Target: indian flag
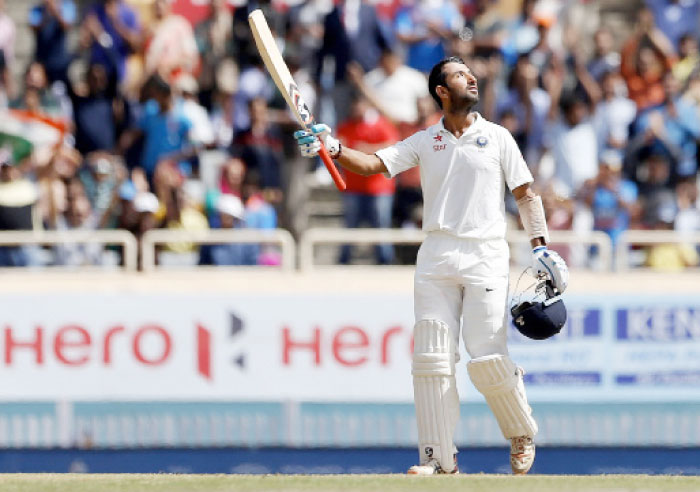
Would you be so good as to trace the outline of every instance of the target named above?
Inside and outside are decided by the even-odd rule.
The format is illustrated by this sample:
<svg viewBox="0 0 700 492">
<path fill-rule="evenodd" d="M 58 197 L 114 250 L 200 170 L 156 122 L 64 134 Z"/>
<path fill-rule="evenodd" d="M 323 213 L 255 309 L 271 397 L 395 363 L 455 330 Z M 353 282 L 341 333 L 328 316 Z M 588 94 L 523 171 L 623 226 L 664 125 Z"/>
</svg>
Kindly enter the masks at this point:
<svg viewBox="0 0 700 492">
<path fill-rule="evenodd" d="M 61 142 L 66 129 L 65 124 L 37 113 L 24 110 L 6 110 L 0 112 L 0 147 L 5 147 L 11 150 L 13 157 L 13 162 L 17 163 L 30 155 L 33 150 L 48 147 L 52 147 Z"/>
</svg>

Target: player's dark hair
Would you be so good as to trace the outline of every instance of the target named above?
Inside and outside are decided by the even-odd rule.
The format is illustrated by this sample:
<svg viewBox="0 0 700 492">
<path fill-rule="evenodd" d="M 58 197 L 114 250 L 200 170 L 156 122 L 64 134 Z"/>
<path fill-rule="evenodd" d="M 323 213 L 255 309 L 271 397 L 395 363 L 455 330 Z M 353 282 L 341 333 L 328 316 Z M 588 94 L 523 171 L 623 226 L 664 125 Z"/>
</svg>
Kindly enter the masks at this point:
<svg viewBox="0 0 700 492">
<path fill-rule="evenodd" d="M 459 57 L 452 56 L 444 59 L 434 65 L 430 72 L 428 80 L 430 94 L 437 103 L 441 110 L 442 108 L 442 103 L 436 92 L 436 88 L 439 84 L 446 87 L 446 76 L 443 71 L 443 67 L 448 63 L 456 63 L 465 64 L 465 62 Z"/>
</svg>

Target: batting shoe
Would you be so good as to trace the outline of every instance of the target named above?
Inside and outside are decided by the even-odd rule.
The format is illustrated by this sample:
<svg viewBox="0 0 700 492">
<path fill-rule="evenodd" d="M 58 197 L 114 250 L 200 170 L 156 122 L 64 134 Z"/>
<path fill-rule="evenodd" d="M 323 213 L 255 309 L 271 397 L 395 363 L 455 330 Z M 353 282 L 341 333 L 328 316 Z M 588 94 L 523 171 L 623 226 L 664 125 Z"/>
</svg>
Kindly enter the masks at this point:
<svg viewBox="0 0 700 492">
<path fill-rule="evenodd" d="M 510 461 L 513 474 L 518 475 L 523 475 L 528 473 L 534 463 L 535 453 L 535 445 L 531 437 L 527 436 L 519 436 L 511 439 L 511 448 Z"/>
<path fill-rule="evenodd" d="M 436 459 L 432 458 L 426 463 L 412 466 L 408 469 L 407 474 L 410 475 L 421 475 L 425 476 L 429 475 L 446 474 L 459 474 L 459 470 L 457 464 L 457 457 L 455 453 L 454 458 L 454 467 L 452 471 L 447 471 L 443 470 L 439 463 Z"/>
</svg>

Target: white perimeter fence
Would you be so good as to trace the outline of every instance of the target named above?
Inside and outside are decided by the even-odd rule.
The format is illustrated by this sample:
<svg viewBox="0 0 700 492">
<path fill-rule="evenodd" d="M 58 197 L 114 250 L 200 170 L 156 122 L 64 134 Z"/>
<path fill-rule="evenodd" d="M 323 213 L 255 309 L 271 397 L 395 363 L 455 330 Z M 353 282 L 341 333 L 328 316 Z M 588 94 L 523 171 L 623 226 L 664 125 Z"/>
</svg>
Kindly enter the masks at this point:
<svg viewBox="0 0 700 492">
<path fill-rule="evenodd" d="M 141 269 L 146 272 L 166 267 L 181 266 L 197 267 L 196 248 L 181 262 L 163 261 L 164 253 L 162 245 L 170 243 L 188 243 L 192 245 L 236 243 L 274 245 L 279 251 L 281 260 L 279 267 L 286 272 L 296 269 L 306 272 L 329 265 L 317 265 L 317 248 L 323 246 L 390 244 L 399 245 L 419 245 L 426 236 L 421 230 L 386 229 L 313 228 L 306 231 L 297 243 L 288 231 L 282 229 L 268 230 L 216 230 L 194 231 L 159 229 L 146 232 L 139 243 L 132 233 L 123 230 L 67 231 L 0 231 L 0 247 L 27 245 L 41 245 L 46 246 L 92 244 L 115 245 L 121 248 L 121 270 L 127 271 L 137 271 L 139 251 L 141 256 Z M 551 231 L 550 244 L 583 251 L 584 256 L 595 257 L 595 262 L 589 262 L 582 266 L 602 271 L 623 271 L 632 267 L 643 267 L 640 254 L 644 255 L 644 247 L 663 244 L 697 248 L 700 243 L 700 233 L 688 234 L 679 234 L 673 231 L 627 231 L 620 236 L 614 248 L 608 235 L 599 231 L 582 234 L 571 231 Z M 527 249 L 530 240 L 522 231 L 508 232 L 507 240 L 513 248 Z M 96 266 L 70 266 L 73 270 L 92 269 Z"/>
</svg>

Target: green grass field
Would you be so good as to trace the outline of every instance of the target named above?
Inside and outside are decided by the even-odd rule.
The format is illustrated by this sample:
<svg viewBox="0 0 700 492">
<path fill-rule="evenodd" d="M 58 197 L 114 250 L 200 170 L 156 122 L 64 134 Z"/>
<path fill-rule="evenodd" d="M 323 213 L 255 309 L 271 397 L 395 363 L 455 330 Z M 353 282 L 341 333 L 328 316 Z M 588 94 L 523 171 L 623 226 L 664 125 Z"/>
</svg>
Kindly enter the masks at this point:
<svg viewBox="0 0 700 492">
<path fill-rule="evenodd" d="M 292 492 L 322 491 L 327 492 L 373 491 L 386 492 L 424 491 L 429 492 L 471 491 L 506 492 L 511 491 L 528 492 L 625 491 L 700 491 L 700 477 L 624 475 L 586 476 L 549 476 L 535 475 L 520 477 L 500 475 L 469 475 L 426 477 L 410 477 L 403 475 L 333 475 L 329 476 L 273 475 L 179 475 L 157 474 L 0 474 L 0 491 L 5 492 L 227 492 L 265 491 Z"/>
</svg>

